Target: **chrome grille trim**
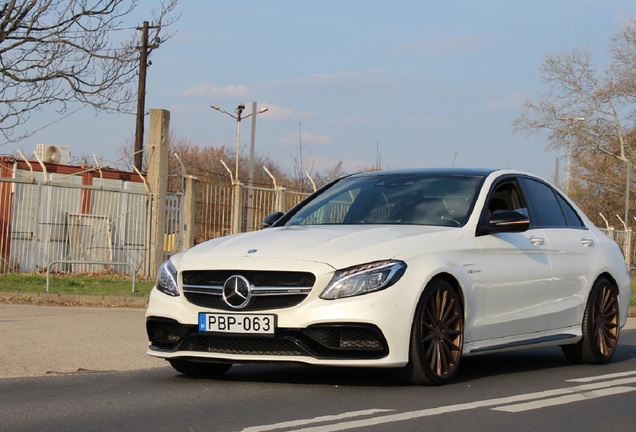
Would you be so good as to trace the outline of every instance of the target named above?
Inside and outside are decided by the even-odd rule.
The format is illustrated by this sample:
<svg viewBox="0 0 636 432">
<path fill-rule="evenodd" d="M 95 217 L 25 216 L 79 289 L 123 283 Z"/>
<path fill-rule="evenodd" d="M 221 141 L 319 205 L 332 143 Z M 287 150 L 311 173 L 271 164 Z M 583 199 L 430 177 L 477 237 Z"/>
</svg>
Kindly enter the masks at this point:
<svg viewBox="0 0 636 432">
<path fill-rule="evenodd" d="M 296 287 L 292 288 L 286 287 L 259 287 L 251 286 L 253 296 L 285 295 L 307 295 L 312 289 L 312 287 Z M 211 295 L 222 295 L 223 290 L 223 286 L 208 286 L 184 285 L 183 289 L 184 293 L 191 293 Z"/>
<path fill-rule="evenodd" d="M 261 311 L 291 308 L 303 302 L 312 290 L 317 277 L 311 272 L 297 271 L 249 270 L 227 269 L 225 270 L 187 270 L 182 273 L 181 285 L 184 296 L 187 301 L 198 306 L 218 310 L 236 310 L 233 306 L 228 305 L 224 295 L 224 285 L 229 278 L 236 276 L 246 279 L 249 284 L 251 300 L 239 311 Z"/>
</svg>

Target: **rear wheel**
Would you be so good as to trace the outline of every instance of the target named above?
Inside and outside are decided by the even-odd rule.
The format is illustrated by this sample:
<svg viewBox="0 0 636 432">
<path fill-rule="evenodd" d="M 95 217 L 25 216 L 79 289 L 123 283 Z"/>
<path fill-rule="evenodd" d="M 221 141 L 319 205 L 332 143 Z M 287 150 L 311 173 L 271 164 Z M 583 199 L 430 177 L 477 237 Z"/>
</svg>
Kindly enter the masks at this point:
<svg viewBox="0 0 636 432">
<path fill-rule="evenodd" d="M 401 382 L 406 384 L 429 385 L 440 385 L 449 382 L 455 374 L 460 363 L 463 345 L 464 325 L 463 311 L 460 299 L 456 291 L 450 283 L 443 279 L 434 279 L 425 290 L 418 304 L 411 332 L 409 362 L 404 368 L 394 370 L 395 377 Z"/>
<path fill-rule="evenodd" d="M 595 283 L 590 294 L 583 318 L 582 329 L 583 338 L 577 344 L 563 346 L 562 350 L 569 361 L 576 363 L 583 363 L 600 364 L 607 363 L 613 356 L 617 346 L 619 337 L 619 327 L 618 290 L 608 279 L 601 277 Z"/>
<path fill-rule="evenodd" d="M 214 377 L 222 374 L 231 368 L 233 364 L 227 363 L 214 363 L 193 361 L 188 359 L 178 358 L 168 359 L 168 361 L 175 370 L 185 375 L 203 377 Z"/>
</svg>

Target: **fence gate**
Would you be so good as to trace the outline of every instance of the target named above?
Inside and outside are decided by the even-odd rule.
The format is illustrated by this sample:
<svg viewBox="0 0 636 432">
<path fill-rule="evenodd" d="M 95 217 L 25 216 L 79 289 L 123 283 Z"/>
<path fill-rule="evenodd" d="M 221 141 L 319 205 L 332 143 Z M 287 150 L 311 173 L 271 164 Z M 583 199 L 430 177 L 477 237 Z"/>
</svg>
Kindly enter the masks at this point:
<svg viewBox="0 0 636 432">
<path fill-rule="evenodd" d="M 66 272 L 96 272 L 111 271 L 119 273 L 131 273 L 130 267 L 108 264 L 119 262 L 131 263 L 137 274 L 149 276 L 149 229 L 151 197 L 140 184 L 132 182 L 119 183 L 120 187 L 111 188 L 107 181 L 96 180 L 94 185 L 56 184 L 40 181 L 24 181 L 16 179 L 0 179 L 0 198 L 2 217 L 0 236 L 0 272 L 31 272 L 46 271 L 50 263 L 61 261 L 51 270 Z M 78 262 L 99 262 L 99 264 L 83 264 Z"/>
</svg>

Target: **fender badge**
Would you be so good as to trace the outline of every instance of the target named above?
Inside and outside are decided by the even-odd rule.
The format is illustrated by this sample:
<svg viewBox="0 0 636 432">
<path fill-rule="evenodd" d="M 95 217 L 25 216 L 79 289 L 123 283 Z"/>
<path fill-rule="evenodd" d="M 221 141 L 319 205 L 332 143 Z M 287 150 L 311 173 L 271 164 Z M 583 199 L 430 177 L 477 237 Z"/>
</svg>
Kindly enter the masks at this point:
<svg viewBox="0 0 636 432">
<path fill-rule="evenodd" d="M 252 254 L 257 252 L 257 249 L 251 249 L 247 251 L 248 254 Z"/>
</svg>

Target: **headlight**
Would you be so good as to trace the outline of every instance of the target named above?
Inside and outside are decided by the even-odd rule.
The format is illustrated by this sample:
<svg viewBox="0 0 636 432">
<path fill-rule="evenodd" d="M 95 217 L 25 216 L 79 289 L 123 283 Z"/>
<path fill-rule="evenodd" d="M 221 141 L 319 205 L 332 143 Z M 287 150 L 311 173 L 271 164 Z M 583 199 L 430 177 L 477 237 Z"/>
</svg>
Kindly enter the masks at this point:
<svg viewBox="0 0 636 432">
<path fill-rule="evenodd" d="M 180 295 L 178 290 L 177 283 L 177 271 L 171 261 L 165 261 L 161 266 L 158 272 L 156 287 L 159 291 L 171 296 L 175 296 L 175 297 Z"/>
<path fill-rule="evenodd" d="M 336 299 L 360 295 L 381 290 L 390 286 L 397 282 L 402 276 L 406 269 L 406 262 L 388 260 L 382 261 L 374 262 L 337 271 L 329 284 L 319 297 L 323 299 Z"/>
</svg>

